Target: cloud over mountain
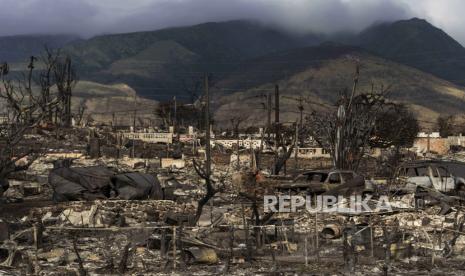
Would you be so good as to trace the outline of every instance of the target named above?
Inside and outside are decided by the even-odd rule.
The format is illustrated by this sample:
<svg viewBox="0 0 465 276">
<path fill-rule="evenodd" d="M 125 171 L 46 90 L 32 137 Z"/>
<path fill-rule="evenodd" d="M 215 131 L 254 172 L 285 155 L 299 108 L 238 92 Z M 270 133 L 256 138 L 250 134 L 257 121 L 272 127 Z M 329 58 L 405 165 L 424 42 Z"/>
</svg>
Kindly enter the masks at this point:
<svg viewBox="0 0 465 276">
<path fill-rule="evenodd" d="M 465 2 L 458 0 L 446 0 L 442 1 L 428 0 L 273 0 L 137 0 L 133 1 L 119 0 L 1 0 L 0 17 L 0 35 L 7 35 L 41 33 L 73 33 L 88 36 L 105 33 L 126 32 L 157 29 L 165 27 L 187 25 L 212 21 L 221 21 L 237 19 L 254 19 L 267 24 L 273 24 L 294 32 L 319 32 L 358 31 L 376 22 L 403 19 L 415 16 L 425 18 L 454 36 L 461 41 L 465 41 L 465 34 L 462 35 L 461 27 L 465 20 L 459 13 L 465 9 Z"/>
</svg>

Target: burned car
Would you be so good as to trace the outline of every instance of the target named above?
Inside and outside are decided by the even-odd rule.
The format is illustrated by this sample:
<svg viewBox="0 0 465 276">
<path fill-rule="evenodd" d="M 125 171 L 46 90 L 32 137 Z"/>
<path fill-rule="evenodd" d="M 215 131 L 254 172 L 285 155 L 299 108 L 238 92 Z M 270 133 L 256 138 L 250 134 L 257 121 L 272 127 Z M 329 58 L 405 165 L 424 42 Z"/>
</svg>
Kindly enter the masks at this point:
<svg viewBox="0 0 465 276">
<path fill-rule="evenodd" d="M 455 176 L 451 173 L 446 164 L 442 164 L 441 162 L 427 161 L 429 162 L 423 161 L 419 162 L 415 162 L 405 163 L 399 166 L 396 170 L 393 178 L 389 184 L 389 189 L 393 192 L 411 193 L 416 192 L 420 189 L 427 190 L 435 190 L 443 193 L 454 194 L 459 193 L 465 195 L 465 179 L 461 177 Z"/>
<path fill-rule="evenodd" d="M 68 163 L 66 166 L 58 167 L 50 171 L 48 181 L 53 190 L 53 201 L 58 202 L 85 200 L 106 199 L 115 198 L 127 200 L 148 199 L 163 199 L 163 191 L 158 178 L 153 175 L 135 172 L 131 173 L 118 173 L 104 166 L 78 167 L 70 167 Z"/>
<path fill-rule="evenodd" d="M 352 171 L 346 170 L 320 170 L 316 171 L 310 171 L 301 174 L 291 181 L 287 181 L 281 182 L 274 187 L 281 191 L 285 190 L 298 191 L 305 191 L 310 194 L 344 194 L 348 195 L 353 194 L 359 194 L 363 195 L 370 194 L 374 192 L 375 187 L 372 181 L 366 179 L 362 176 Z"/>
</svg>

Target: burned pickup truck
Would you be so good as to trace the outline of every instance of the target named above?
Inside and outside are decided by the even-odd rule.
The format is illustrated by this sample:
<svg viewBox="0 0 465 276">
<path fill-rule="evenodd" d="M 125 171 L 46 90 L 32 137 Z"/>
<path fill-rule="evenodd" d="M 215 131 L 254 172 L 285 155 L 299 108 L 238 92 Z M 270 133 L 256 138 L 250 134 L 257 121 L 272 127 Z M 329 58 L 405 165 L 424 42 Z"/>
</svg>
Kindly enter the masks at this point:
<svg viewBox="0 0 465 276">
<path fill-rule="evenodd" d="M 401 164 L 396 170 L 394 175 L 389 184 L 389 191 L 397 193 L 412 193 L 417 192 L 420 190 L 434 190 L 443 193 L 465 196 L 465 179 L 461 177 L 453 175 L 450 171 L 446 163 L 435 161 L 418 161 L 416 162 L 412 162 Z"/>
<path fill-rule="evenodd" d="M 300 192 L 305 191 L 309 194 L 342 194 L 346 195 L 357 194 L 364 195 L 373 193 L 375 188 L 374 184 L 369 180 L 366 181 L 364 177 L 352 171 L 344 170 L 319 170 L 315 171 L 309 171 L 301 174 L 291 181 L 281 181 L 275 184 L 274 188 L 279 191 L 287 191 Z"/>
</svg>

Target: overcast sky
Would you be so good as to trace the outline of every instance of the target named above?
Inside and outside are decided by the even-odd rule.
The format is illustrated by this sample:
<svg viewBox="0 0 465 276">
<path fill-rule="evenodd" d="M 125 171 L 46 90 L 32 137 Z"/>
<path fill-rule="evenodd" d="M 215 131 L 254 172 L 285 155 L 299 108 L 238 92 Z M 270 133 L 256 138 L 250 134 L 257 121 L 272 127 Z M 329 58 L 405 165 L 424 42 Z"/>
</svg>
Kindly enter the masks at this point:
<svg viewBox="0 0 465 276">
<path fill-rule="evenodd" d="M 465 46 L 465 32 L 463 28 L 465 21 L 465 1 L 461 0 L 0 0 L 0 35 L 59 33 L 72 33 L 87 37 L 97 34 L 159 29 L 164 27 L 186 25 L 211 21 L 222 21 L 236 19 L 254 19 L 269 24 L 276 24 L 284 28 L 298 32 L 317 31 L 315 32 L 358 31 L 378 21 L 389 21 L 414 17 L 424 18 L 436 26 L 442 28 Z"/>
</svg>

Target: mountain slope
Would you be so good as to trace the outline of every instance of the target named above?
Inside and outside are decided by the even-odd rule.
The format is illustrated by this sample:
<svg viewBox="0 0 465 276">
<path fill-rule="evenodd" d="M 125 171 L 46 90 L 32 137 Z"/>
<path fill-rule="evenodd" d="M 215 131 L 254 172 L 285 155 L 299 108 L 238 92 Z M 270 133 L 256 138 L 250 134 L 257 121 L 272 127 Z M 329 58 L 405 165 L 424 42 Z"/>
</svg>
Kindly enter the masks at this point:
<svg viewBox="0 0 465 276">
<path fill-rule="evenodd" d="M 250 21 L 227 21 L 229 22 L 207 23 L 186 27 L 169 28 L 155 31 L 142 32 L 97 36 L 67 48 L 67 51 L 83 61 L 92 61 L 92 64 L 83 64 L 83 67 L 90 69 L 102 69 L 119 59 L 128 58 L 137 54 L 154 44 L 161 41 L 173 41 L 206 59 L 211 59 L 215 61 L 228 61 L 238 59 L 242 60 L 279 50 L 292 48 L 306 42 L 311 43 L 321 41 L 318 37 L 309 36 L 301 39 L 292 36 Z"/>
<path fill-rule="evenodd" d="M 316 45 L 326 39 L 339 40 L 367 50 L 376 55 L 411 66 L 439 77 L 461 85 L 465 83 L 465 49 L 456 41 L 444 32 L 424 20 L 413 18 L 413 19 L 375 25 L 357 35 L 343 34 L 327 36 L 310 34 L 306 36 L 297 37 L 250 21 L 234 21 L 215 23 L 206 23 L 188 27 L 170 28 L 154 31 L 100 36 L 68 46 L 66 50 L 73 58 L 79 66 L 82 78 L 105 83 L 124 82 L 135 88 L 139 94 L 150 98 L 167 99 L 175 95 L 182 99 L 187 94 L 182 84 L 191 79 L 198 79 L 205 72 L 212 72 L 216 80 L 221 79 L 231 72 L 242 66 L 241 62 L 269 54 L 301 47 Z"/>
<path fill-rule="evenodd" d="M 450 83 L 461 84 L 465 74 L 465 50 L 461 45 L 441 30 L 421 19 L 412 19 L 373 26 L 357 35 L 345 34 L 336 34 L 332 36 L 312 35 L 297 37 L 250 21 L 234 21 L 202 24 L 188 27 L 170 28 L 155 31 L 97 36 L 93 38 L 66 44 L 64 51 L 70 54 L 78 68 L 79 79 L 104 84 L 101 88 L 112 90 L 112 84 L 125 83 L 136 91 L 139 96 L 165 101 L 175 96 L 181 101 L 191 101 L 194 97 L 189 95 L 205 72 L 212 73 L 215 87 L 222 87 L 216 93 L 220 96 L 219 100 L 235 101 L 241 95 L 251 95 L 272 89 L 273 83 L 281 83 L 284 94 L 303 93 L 319 101 L 331 103 L 341 89 L 351 85 L 354 59 L 362 59 L 363 89 L 371 89 L 371 81 L 375 84 L 394 85 L 392 95 L 394 99 L 410 103 L 425 120 L 432 120 L 440 113 L 456 113 L 461 111 L 463 89 Z M 16 58 L 22 57 L 22 62 L 27 62 L 27 57 L 42 47 L 43 38 L 38 37 L 34 43 L 29 43 L 27 39 L 19 37 L 16 41 L 17 48 L 7 52 L 12 56 L 19 52 Z M 326 39 L 342 40 L 357 47 L 344 46 L 332 43 L 325 43 L 317 47 L 298 48 L 316 44 Z M 28 64 L 12 64 L 11 71 L 24 70 Z M 428 74 L 400 64 L 405 64 L 433 75 Z M 444 81 L 432 75 L 449 80 Z M 124 106 L 116 102 L 116 106 Z"/>
<path fill-rule="evenodd" d="M 156 119 L 155 110 L 158 102 L 148 99 L 137 97 L 135 90 L 125 84 L 121 84 L 106 85 L 88 81 L 79 81 L 73 90 L 72 109 L 76 113 L 80 106 L 85 106 L 85 110 L 83 118 L 86 120 L 91 119 L 103 123 L 111 124 L 113 118 L 119 125 L 132 125 L 134 113 L 134 109 L 138 108 L 137 119 L 136 123 L 140 126 L 140 121 L 152 121 Z"/>
<path fill-rule="evenodd" d="M 373 26 L 360 33 L 353 43 L 361 47 L 381 56 L 419 69 L 458 84 L 465 84 L 465 48 L 442 30 L 421 19 L 414 18 L 409 20 L 403 20 L 392 23 L 385 23 Z"/>
<path fill-rule="evenodd" d="M 78 37 L 70 35 L 20 35 L 18 36 L 12 36 L 0 37 L 0 62 L 22 62 L 29 58 L 29 57 L 33 55 L 37 55 L 43 52 L 45 46 L 53 49 L 62 47 L 70 43 L 79 39 Z"/>
<path fill-rule="evenodd" d="M 425 126 L 431 125 L 440 113 L 458 114 L 462 112 L 465 105 L 465 89 L 416 69 L 374 56 L 359 48 L 334 44 L 324 44 L 319 46 L 303 48 L 259 58 L 244 64 L 243 69 L 232 74 L 217 85 L 219 87 L 227 87 L 232 89 L 215 91 L 216 113 L 215 120 L 227 124 L 231 117 L 240 114 L 249 114 L 248 124 L 263 123 L 266 117 L 266 113 L 260 105 L 265 100 L 260 96 L 266 93 L 273 93 L 275 83 L 279 84 L 282 97 L 281 102 L 282 121 L 295 121 L 299 114 L 296 101 L 287 97 L 299 98 L 301 94 L 304 98 L 311 100 L 314 104 L 307 104 L 304 112 L 331 108 L 338 97 L 339 93 L 346 88 L 351 89 L 356 60 L 360 63 L 360 70 L 359 91 L 371 91 L 373 85 L 375 90 L 381 87 L 390 87 L 389 98 L 394 101 L 409 104 L 417 113 L 419 118 Z"/>
<path fill-rule="evenodd" d="M 231 21 L 218 23 L 208 23 L 187 27 L 171 28 L 154 31 L 100 36 L 71 45 L 65 49 L 79 65 L 79 69 L 84 78 L 106 83 L 121 82 L 127 83 L 133 87 L 142 95 L 153 98 L 162 98 L 164 94 L 172 95 L 185 93 L 181 84 L 184 78 L 197 78 L 205 72 L 216 72 L 216 78 L 221 78 L 221 73 L 231 71 L 241 61 L 277 51 L 319 43 L 322 40 L 320 36 L 309 35 L 304 37 L 296 37 L 256 23 L 247 21 Z"/>
<path fill-rule="evenodd" d="M 155 114 L 155 110 L 158 105 L 158 101 L 142 98 L 137 96 L 136 91 L 127 85 L 122 83 L 118 84 L 108 85 L 87 81 L 77 81 L 77 85 L 73 88 L 72 107 L 73 114 L 78 114 L 80 109 L 84 106 L 85 110 L 83 116 L 84 121 L 92 120 L 96 122 L 103 123 L 110 125 L 113 119 L 120 125 L 133 125 L 134 110 L 138 109 L 136 116 L 136 124 L 139 125 L 143 122 L 148 125 L 151 121 L 153 126 L 154 122 L 157 118 Z M 0 100 L 0 115 L 5 115 L 3 113 L 7 106 L 5 101 Z M 34 85 L 33 90 L 39 94 L 40 88 Z M 52 95 L 56 95 L 56 87 L 52 87 Z M 0 83 L 0 89 L 4 88 Z"/>
</svg>

